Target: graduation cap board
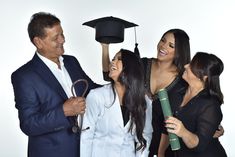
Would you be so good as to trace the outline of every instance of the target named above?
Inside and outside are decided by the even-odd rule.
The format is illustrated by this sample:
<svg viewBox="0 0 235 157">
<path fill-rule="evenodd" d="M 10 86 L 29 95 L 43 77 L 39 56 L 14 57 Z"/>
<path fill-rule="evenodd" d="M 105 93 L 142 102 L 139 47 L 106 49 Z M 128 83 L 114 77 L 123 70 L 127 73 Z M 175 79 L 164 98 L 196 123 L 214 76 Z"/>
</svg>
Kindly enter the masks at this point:
<svg viewBox="0 0 235 157">
<path fill-rule="evenodd" d="M 83 23 L 83 25 L 89 26 L 93 28 L 95 28 L 96 32 L 95 36 L 95 40 L 101 43 L 108 43 L 106 44 L 113 43 L 120 43 L 124 41 L 124 29 L 127 28 L 138 26 L 138 25 L 131 22 L 126 21 L 122 19 L 110 16 L 108 17 L 106 17 L 100 18 Z"/>
</svg>

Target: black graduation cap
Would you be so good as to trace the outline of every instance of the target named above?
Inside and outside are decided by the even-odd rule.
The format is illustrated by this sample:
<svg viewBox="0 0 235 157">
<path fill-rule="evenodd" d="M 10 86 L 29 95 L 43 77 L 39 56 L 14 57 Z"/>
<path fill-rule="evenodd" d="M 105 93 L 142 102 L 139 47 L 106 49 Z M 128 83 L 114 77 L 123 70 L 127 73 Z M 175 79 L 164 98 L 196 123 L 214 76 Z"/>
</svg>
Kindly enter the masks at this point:
<svg viewBox="0 0 235 157">
<path fill-rule="evenodd" d="M 126 21 L 122 19 L 110 16 L 108 17 L 106 17 L 100 18 L 83 23 L 83 25 L 89 26 L 93 28 L 95 28 L 96 32 L 95 36 L 95 40 L 102 43 L 108 43 L 106 44 L 113 43 L 119 43 L 124 41 L 124 29 L 127 28 L 138 26 L 138 25 L 131 22 Z"/>
</svg>

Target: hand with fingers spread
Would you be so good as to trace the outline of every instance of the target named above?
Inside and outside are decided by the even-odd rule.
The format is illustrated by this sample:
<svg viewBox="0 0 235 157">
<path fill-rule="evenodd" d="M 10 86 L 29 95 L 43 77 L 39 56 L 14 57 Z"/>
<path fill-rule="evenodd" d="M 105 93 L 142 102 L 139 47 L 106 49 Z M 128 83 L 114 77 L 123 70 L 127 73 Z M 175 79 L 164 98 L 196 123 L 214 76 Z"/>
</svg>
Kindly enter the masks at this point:
<svg viewBox="0 0 235 157">
<path fill-rule="evenodd" d="M 85 103 L 85 98 L 83 97 L 72 97 L 65 101 L 64 105 L 63 103 L 63 108 L 65 116 L 74 116 L 79 114 L 83 114 L 85 111 L 86 106 Z"/>
</svg>

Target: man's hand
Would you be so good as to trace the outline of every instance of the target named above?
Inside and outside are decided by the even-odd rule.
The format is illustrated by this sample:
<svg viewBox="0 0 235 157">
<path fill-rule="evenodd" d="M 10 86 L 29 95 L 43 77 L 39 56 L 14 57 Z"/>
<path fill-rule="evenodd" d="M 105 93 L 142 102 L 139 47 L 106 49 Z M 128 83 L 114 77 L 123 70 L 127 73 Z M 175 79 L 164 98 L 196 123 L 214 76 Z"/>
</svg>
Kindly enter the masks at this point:
<svg viewBox="0 0 235 157">
<path fill-rule="evenodd" d="M 64 112 L 65 116 L 74 116 L 79 114 L 83 114 L 85 111 L 86 106 L 85 102 L 85 98 L 83 97 L 72 97 L 70 98 L 64 102 L 63 107 Z"/>
</svg>

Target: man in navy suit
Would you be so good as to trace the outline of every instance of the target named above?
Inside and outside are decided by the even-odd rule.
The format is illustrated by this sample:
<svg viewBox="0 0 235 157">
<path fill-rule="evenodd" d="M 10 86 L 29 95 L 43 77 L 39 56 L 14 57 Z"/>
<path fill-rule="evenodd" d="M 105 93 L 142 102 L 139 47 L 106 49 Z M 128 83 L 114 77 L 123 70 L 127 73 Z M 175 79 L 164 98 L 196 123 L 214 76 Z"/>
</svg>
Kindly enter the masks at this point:
<svg viewBox="0 0 235 157">
<path fill-rule="evenodd" d="M 49 13 L 40 12 L 33 15 L 28 26 L 28 31 L 31 42 L 35 45 L 36 49 L 35 55 L 33 57 L 30 61 L 12 73 L 12 82 L 14 90 L 16 104 L 15 105 L 18 110 L 21 130 L 28 136 L 28 157 L 79 157 L 79 132 L 72 131 L 72 127 L 75 126 L 76 120 L 76 115 L 81 114 L 85 112 L 85 98 L 81 96 L 84 90 L 84 86 L 81 82 L 80 86 L 75 88 L 77 97 L 73 97 L 71 90 L 72 83 L 79 79 L 86 79 L 88 82 L 88 88 L 87 93 L 91 89 L 98 87 L 99 85 L 94 83 L 86 74 L 82 69 L 79 63 L 75 57 L 67 55 L 64 55 L 64 50 L 63 46 L 65 39 L 60 21 L 57 17 Z"/>
</svg>

